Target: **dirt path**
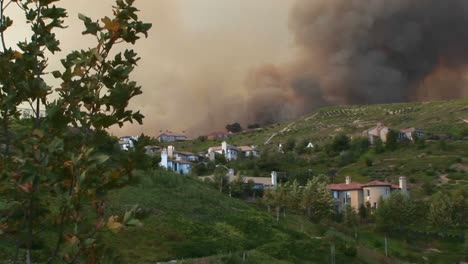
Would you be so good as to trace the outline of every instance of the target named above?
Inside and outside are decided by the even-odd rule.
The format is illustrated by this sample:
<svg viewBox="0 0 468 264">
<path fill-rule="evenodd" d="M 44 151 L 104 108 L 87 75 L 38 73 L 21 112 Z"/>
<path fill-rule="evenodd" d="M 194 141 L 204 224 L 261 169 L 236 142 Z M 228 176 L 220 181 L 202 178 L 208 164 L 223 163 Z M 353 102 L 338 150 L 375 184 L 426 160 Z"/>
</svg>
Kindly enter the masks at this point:
<svg viewBox="0 0 468 264">
<path fill-rule="evenodd" d="M 280 131 L 273 134 L 265 141 L 264 145 L 266 145 L 270 143 L 270 142 L 277 134 L 286 132 L 291 126 L 295 124 L 295 122 L 293 122 L 291 123 Z"/>
</svg>

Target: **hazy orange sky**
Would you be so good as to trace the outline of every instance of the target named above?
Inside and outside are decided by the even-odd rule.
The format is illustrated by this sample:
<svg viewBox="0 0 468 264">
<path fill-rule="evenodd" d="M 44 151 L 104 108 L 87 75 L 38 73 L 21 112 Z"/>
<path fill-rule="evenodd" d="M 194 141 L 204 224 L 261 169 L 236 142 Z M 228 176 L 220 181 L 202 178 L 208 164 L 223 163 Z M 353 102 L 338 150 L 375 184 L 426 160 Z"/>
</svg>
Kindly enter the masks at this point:
<svg viewBox="0 0 468 264">
<path fill-rule="evenodd" d="M 345 104 L 364 104 L 453 99 L 468 96 L 468 29 L 468 2 L 464 0 L 410 0 L 361 0 L 357 1 L 339 0 L 137 0 L 136 5 L 141 11 L 140 15 L 142 20 L 153 24 L 149 39 L 143 39 L 134 47 L 142 58 L 132 77 L 143 87 L 144 94 L 135 98 L 129 106 L 140 111 L 146 116 L 143 126 L 133 125 L 110 129 L 114 135 L 131 135 L 143 133 L 155 136 L 161 131 L 185 132 L 192 136 L 223 129 L 227 123 L 241 122 L 243 126 L 255 123 L 267 124 L 295 118 L 324 105 Z M 62 43 L 62 52 L 50 60 L 50 70 L 60 68 L 59 59 L 74 49 L 85 49 L 93 44 L 93 39 L 80 34 L 84 29 L 77 13 L 83 13 L 95 19 L 111 14 L 112 0 L 62 0 L 57 3 L 69 11 L 68 28 L 57 33 Z M 18 12 L 9 11 L 15 21 L 14 28 L 6 33 L 11 45 L 25 38 L 25 27 Z M 58 85 L 54 79 L 51 84 Z"/>
<path fill-rule="evenodd" d="M 137 0 L 136 5 L 141 11 L 140 15 L 143 21 L 153 23 L 149 39 L 142 39 L 135 47 L 142 59 L 133 76 L 143 88 L 144 94 L 135 98 L 131 104 L 132 108 L 141 110 L 146 117 L 143 126 L 127 125 L 122 129 L 111 129 L 113 134 L 118 135 L 143 133 L 155 135 L 161 130 L 204 132 L 214 129 L 222 129 L 226 123 L 236 121 L 236 109 L 229 109 L 229 101 L 242 99 L 245 95 L 244 81 L 249 70 L 262 64 L 283 61 L 289 57 L 292 39 L 288 29 L 288 15 L 293 0 Z M 70 27 L 57 33 L 62 43 L 63 52 L 58 56 L 64 56 L 69 50 L 86 48 L 93 40 L 79 34 L 83 29 L 81 21 L 77 19 L 78 13 L 82 13 L 96 19 L 105 15 L 111 15 L 112 0 L 63 0 L 57 3 L 66 8 L 70 18 L 65 22 Z M 17 20 L 14 28 L 6 34 L 12 44 L 24 37 L 24 26 Z M 225 120 L 210 120 L 210 109 L 219 109 L 221 104 L 226 104 L 226 111 L 231 112 Z M 59 67 L 58 60 L 51 61 L 51 68 Z M 14 13 L 13 18 L 19 18 Z"/>
</svg>

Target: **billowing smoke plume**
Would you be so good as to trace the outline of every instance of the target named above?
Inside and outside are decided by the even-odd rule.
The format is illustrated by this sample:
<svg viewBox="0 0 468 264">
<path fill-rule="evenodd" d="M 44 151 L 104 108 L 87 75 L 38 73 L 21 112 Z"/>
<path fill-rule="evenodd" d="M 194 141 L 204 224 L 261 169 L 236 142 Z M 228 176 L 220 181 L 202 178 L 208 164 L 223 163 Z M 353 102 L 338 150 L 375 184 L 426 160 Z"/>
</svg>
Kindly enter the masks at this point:
<svg viewBox="0 0 468 264">
<path fill-rule="evenodd" d="M 311 109 L 326 104 L 351 104 L 396 102 L 418 100 L 432 100 L 456 98 L 468 96 L 468 1 L 460 0 L 298 0 L 290 13 L 290 28 L 294 36 L 298 50 L 297 59 L 290 64 L 277 67 L 268 65 L 254 71 L 248 78 L 247 83 L 252 95 L 248 100 L 249 121 L 270 122 L 305 113 Z"/>
</svg>

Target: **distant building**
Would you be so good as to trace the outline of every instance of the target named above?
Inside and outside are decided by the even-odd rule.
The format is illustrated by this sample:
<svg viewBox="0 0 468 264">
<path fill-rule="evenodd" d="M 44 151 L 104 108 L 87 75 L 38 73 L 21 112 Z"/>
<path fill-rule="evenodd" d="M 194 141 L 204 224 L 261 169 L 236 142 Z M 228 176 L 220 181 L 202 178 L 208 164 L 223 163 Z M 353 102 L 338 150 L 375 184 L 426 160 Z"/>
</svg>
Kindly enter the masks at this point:
<svg viewBox="0 0 468 264">
<path fill-rule="evenodd" d="M 230 145 L 225 141 L 223 142 L 222 142 L 221 146 L 215 146 L 208 148 L 208 156 L 210 160 L 214 160 L 216 154 L 224 155 L 227 161 L 237 160 L 240 155 L 241 155 L 245 157 L 259 157 L 260 155 L 260 151 L 254 146 L 238 146 L 240 147 Z"/>
<path fill-rule="evenodd" d="M 225 139 L 230 137 L 231 135 L 231 133 L 226 131 L 216 131 L 218 132 L 213 132 L 207 135 L 207 139 L 210 140 Z"/>
<path fill-rule="evenodd" d="M 158 141 L 163 142 L 168 142 L 183 141 L 188 140 L 187 136 L 183 135 L 174 134 L 170 133 L 161 133 L 157 138 Z"/>
<path fill-rule="evenodd" d="M 254 183 L 254 185 L 253 189 L 256 190 L 262 190 L 274 188 L 277 186 L 277 173 L 273 171 L 271 174 L 271 177 L 259 177 L 243 176 L 241 177 L 244 183 L 248 183 L 250 181 Z M 239 176 L 233 175 L 228 175 L 229 177 L 229 181 L 232 182 L 237 179 L 239 178 Z"/>
<path fill-rule="evenodd" d="M 310 149 L 315 147 L 313 143 L 311 142 L 310 141 L 306 147 L 308 149 Z"/>
<path fill-rule="evenodd" d="M 238 148 L 244 157 L 259 157 L 260 155 L 260 151 L 254 146 L 240 146 Z"/>
<path fill-rule="evenodd" d="M 335 200 L 335 207 L 337 211 L 341 211 L 348 205 L 352 206 L 357 211 L 362 204 L 368 204 L 373 208 L 378 208 L 379 204 L 378 203 L 380 198 L 384 199 L 389 197 L 391 192 L 396 191 L 400 191 L 403 193 L 408 194 L 408 189 L 406 179 L 406 177 L 399 177 L 399 185 L 394 185 L 388 182 L 374 181 L 364 184 L 351 182 L 351 178 L 347 175 L 345 183 L 334 184 L 328 185 L 328 189 L 330 190 L 332 195 Z"/>
<path fill-rule="evenodd" d="M 408 128 L 400 130 L 398 134 L 398 138 L 401 140 L 409 140 L 414 142 L 417 138 L 421 138 L 424 137 L 425 133 L 423 131 L 413 127 L 412 128 Z"/>
<path fill-rule="evenodd" d="M 145 146 L 144 149 L 145 147 L 145 152 L 146 154 L 151 156 L 157 154 L 155 153 L 160 153 L 162 150 L 163 149 L 159 146 Z"/>
<path fill-rule="evenodd" d="M 370 144 L 375 144 L 376 140 L 380 139 L 384 144 L 387 140 L 387 137 L 390 130 L 389 128 L 385 126 L 381 123 L 378 123 L 376 127 L 369 129 L 364 131 L 363 134 L 368 137 Z"/>
<path fill-rule="evenodd" d="M 125 151 L 127 151 L 130 149 L 134 148 L 134 142 L 139 140 L 139 136 L 125 136 L 119 138 L 119 144 L 121 149 Z"/>
<path fill-rule="evenodd" d="M 163 149 L 161 152 L 161 159 L 160 166 L 174 171 L 174 172 L 185 175 L 190 174 L 193 163 L 189 161 L 184 159 L 184 158 L 189 156 L 183 155 L 178 154 L 180 153 L 175 152 L 175 148 L 169 145 L 168 149 Z"/>
<path fill-rule="evenodd" d="M 214 160 L 214 155 L 212 154 L 217 154 L 224 155 L 226 159 L 226 160 L 230 161 L 233 160 L 237 160 L 239 154 L 239 150 L 237 147 L 229 145 L 225 140 L 224 142 L 222 142 L 221 146 L 215 146 L 208 148 L 208 154 L 211 160 Z"/>
</svg>

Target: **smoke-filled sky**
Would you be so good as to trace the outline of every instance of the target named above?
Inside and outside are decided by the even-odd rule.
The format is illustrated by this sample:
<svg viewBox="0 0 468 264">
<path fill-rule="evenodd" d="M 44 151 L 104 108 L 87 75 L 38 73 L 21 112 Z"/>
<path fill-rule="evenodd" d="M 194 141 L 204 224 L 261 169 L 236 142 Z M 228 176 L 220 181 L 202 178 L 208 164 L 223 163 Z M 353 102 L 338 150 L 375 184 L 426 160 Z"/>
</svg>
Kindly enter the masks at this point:
<svg viewBox="0 0 468 264">
<path fill-rule="evenodd" d="M 223 129 L 226 124 L 238 121 L 245 125 L 255 123 L 269 123 L 295 117 L 323 105 L 339 104 L 395 102 L 418 100 L 433 100 L 464 97 L 468 96 L 466 66 L 468 59 L 468 1 L 464 0 L 193 0 L 137 0 L 143 21 L 154 23 L 149 38 L 141 40 L 136 47 L 142 59 L 133 77 L 142 85 L 144 94 L 134 99 L 131 106 L 146 115 L 143 126 L 131 125 L 111 131 L 117 135 L 143 133 L 156 136 L 160 130 L 183 131 L 193 135 Z M 68 29 L 58 33 L 62 41 L 64 53 L 72 49 L 85 48 L 92 40 L 80 35 L 82 28 L 76 14 L 82 13 L 95 18 L 110 14 L 112 0 L 63 0 L 58 4 L 67 8 L 69 13 Z M 22 25 L 18 24 L 7 36 L 15 40 L 21 39 Z M 58 67 L 58 63 L 51 62 L 51 67 Z"/>
</svg>

